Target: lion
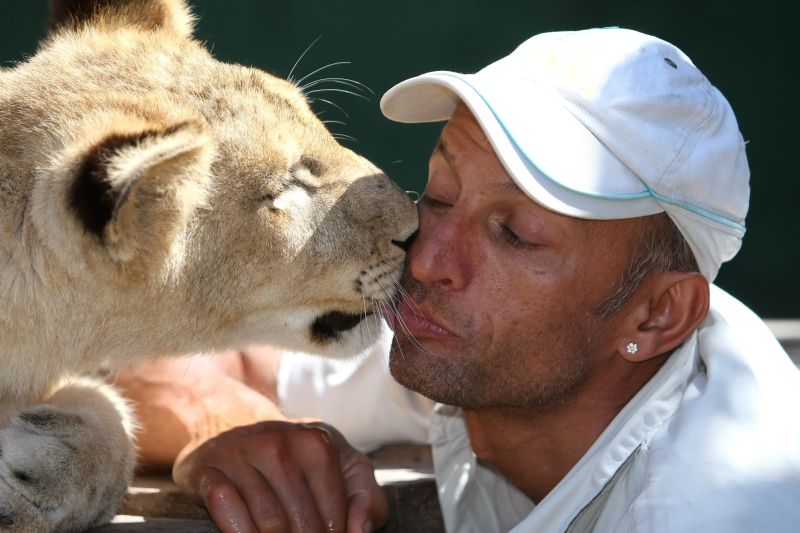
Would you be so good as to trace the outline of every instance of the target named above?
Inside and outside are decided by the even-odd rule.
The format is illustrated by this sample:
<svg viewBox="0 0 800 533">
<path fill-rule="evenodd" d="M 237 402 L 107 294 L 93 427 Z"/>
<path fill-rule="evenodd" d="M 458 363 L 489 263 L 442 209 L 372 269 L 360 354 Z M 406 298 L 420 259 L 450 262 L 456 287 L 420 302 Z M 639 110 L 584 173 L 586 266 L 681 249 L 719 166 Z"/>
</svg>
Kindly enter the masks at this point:
<svg viewBox="0 0 800 533">
<path fill-rule="evenodd" d="M 134 420 L 126 403 L 96 376 L 98 369 L 119 367 L 149 357 L 213 351 L 266 343 L 339 357 L 363 351 L 378 326 L 378 308 L 391 303 L 404 262 L 405 245 L 417 228 L 416 209 L 405 193 L 373 164 L 340 145 L 315 115 L 299 87 L 260 70 L 216 61 L 192 35 L 192 15 L 184 0 L 51 0 L 50 30 L 35 55 L 23 63 L 0 70 L 0 531 L 76 531 L 110 521 L 123 497 L 135 465 Z"/>
</svg>

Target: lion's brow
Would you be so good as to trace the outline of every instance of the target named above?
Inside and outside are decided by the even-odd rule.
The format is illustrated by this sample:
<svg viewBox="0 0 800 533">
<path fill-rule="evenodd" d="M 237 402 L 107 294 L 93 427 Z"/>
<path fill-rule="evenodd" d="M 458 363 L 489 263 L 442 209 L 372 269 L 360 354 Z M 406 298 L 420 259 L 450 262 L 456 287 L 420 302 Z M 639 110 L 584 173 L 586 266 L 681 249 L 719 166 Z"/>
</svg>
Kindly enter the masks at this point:
<svg viewBox="0 0 800 533">
<path fill-rule="evenodd" d="M 291 176 L 287 185 L 290 186 L 296 186 L 304 189 L 309 193 L 315 192 L 320 189 L 320 187 L 309 183 L 301 179 L 296 176 Z"/>
</svg>

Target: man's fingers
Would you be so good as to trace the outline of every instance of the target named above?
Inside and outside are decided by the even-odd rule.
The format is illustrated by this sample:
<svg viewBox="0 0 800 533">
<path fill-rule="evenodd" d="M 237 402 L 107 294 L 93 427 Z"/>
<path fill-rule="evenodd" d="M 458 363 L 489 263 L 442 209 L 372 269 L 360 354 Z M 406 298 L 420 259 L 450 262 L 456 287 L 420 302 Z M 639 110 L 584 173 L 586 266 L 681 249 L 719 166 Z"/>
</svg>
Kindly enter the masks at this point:
<svg viewBox="0 0 800 533">
<path fill-rule="evenodd" d="M 383 526 L 388 519 L 389 513 L 388 503 L 382 490 L 375 480 L 373 467 L 371 461 L 365 456 L 352 449 L 346 458 L 344 471 L 349 499 L 347 533 L 361 533 L 367 531 L 373 531 Z"/>
<path fill-rule="evenodd" d="M 388 507 L 381 490 L 375 481 L 371 461 L 351 447 L 337 431 L 320 423 L 271 422 L 240 428 L 223 434 L 185 455 L 174 470 L 174 479 L 201 499 L 222 531 L 294 532 L 323 531 L 331 533 L 362 532 L 368 523 L 372 529 L 382 526 L 388 517 Z M 353 521 L 348 516 L 349 511 L 355 513 Z"/>
<path fill-rule="evenodd" d="M 316 502 L 303 474 L 303 461 L 298 462 L 294 455 L 299 452 L 293 448 L 298 445 L 295 439 L 286 441 L 275 441 L 272 446 L 255 450 L 250 450 L 246 455 L 246 460 L 263 478 L 270 486 L 282 509 L 292 532 L 319 531 L 324 531 L 323 522 L 316 506 Z"/>
<path fill-rule="evenodd" d="M 334 486 L 336 479 L 343 483 L 347 526 L 342 530 L 351 533 L 359 533 L 376 530 L 384 525 L 388 519 L 389 513 L 388 503 L 375 478 L 373 464 L 367 456 L 352 447 L 336 429 L 323 423 L 313 422 L 305 426 L 322 430 L 319 436 L 323 437 L 327 454 L 319 454 L 317 459 L 325 461 L 328 466 L 320 463 L 307 463 L 306 477 L 313 480 L 314 472 L 336 472 L 336 478 L 318 479 L 319 485 Z M 327 499 L 326 505 L 341 505 L 338 494 Z M 315 494 L 320 493 L 315 489 Z"/>
<path fill-rule="evenodd" d="M 217 527 L 224 533 L 259 533 L 251 519 L 248 508 L 240 496 L 233 482 L 222 472 L 213 467 L 205 467 L 200 475 L 198 486 L 198 493 Z"/>
<path fill-rule="evenodd" d="M 250 512 L 250 517 L 256 526 L 259 533 L 274 533 L 290 531 L 290 524 L 281 502 L 270 486 L 268 482 L 256 468 L 248 464 L 244 464 L 242 468 L 230 473 L 230 478 L 235 480 L 238 491 Z"/>
<path fill-rule="evenodd" d="M 341 465 L 339 458 L 340 452 L 338 448 L 334 446 L 327 430 L 319 426 L 307 426 L 307 430 L 303 435 L 304 457 L 308 458 L 303 464 L 304 475 L 307 484 L 312 493 L 323 524 L 324 531 L 332 533 L 342 533 L 346 531 L 348 505 L 348 497 Z"/>
</svg>

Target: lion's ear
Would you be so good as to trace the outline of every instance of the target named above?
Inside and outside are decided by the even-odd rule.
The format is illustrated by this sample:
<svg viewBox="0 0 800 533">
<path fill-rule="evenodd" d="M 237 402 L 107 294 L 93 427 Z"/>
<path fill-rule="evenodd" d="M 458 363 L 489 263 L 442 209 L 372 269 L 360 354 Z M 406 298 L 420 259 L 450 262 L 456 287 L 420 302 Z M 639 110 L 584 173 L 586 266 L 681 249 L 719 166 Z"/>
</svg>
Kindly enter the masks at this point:
<svg viewBox="0 0 800 533">
<path fill-rule="evenodd" d="M 163 129 L 148 129 L 109 134 L 81 155 L 67 192 L 68 207 L 87 232 L 95 236 L 116 262 L 129 262 L 138 257 L 158 258 L 171 246 L 176 237 L 185 227 L 193 211 L 204 203 L 208 189 L 213 151 L 212 144 L 202 125 L 195 122 L 185 122 Z"/>
<path fill-rule="evenodd" d="M 136 27 L 146 30 L 166 30 L 185 39 L 191 37 L 194 22 L 194 18 L 184 0 L 50 0 L 51 14 L 49 26 L 50 33 L 56 32 L 63 28 L 78 28 L 89 25 L 112 29 L 122 27 Z"/>
</svg>

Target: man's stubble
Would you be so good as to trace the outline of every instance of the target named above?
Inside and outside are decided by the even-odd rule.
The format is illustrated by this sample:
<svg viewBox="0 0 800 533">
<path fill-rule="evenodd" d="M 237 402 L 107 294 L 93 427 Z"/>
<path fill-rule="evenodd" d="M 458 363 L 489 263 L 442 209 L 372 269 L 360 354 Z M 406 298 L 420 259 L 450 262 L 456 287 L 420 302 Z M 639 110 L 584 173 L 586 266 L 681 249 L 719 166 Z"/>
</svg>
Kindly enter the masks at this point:
<svg viewBox="0 0 800 533">
<path fill-rule="evenodd" d="M 560 326 L 556 332 L 551 325 L 531 324 L 529 328 L 490 343 L 475 321 L 454 310 L 442 293 L 406 276 L 402 284 L 411 299 L 434 309 L 458 331 L 460 342 L 456 353 L 437 355 L 434 348 L 430 349 L 405 334 L 401 326 L 397 328 L 390 355 L 390 368 L 393 376 L 399 383 L 438 402 L 468 409 L 491 408 L 543 408 L 562 402 L 574 394 L 586 378 L 589 366 L 594 323 L 597 319 L 588 312 L 577 319 L 559 320 Z"/>
</svg>

